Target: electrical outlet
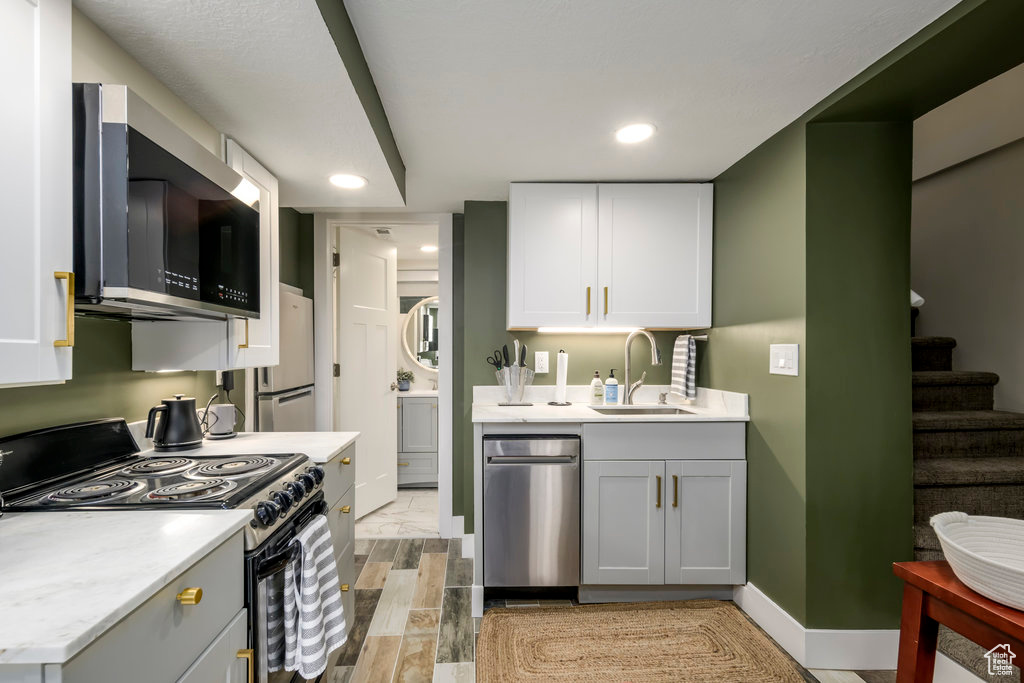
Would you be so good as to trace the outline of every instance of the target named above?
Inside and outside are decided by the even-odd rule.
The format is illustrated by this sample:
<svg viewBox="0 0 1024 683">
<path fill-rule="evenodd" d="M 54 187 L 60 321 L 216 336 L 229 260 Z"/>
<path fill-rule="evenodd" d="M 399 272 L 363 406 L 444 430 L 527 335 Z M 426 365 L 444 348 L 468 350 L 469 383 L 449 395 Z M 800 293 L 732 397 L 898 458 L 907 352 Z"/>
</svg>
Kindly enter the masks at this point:
<svg viewBox="0 0 1024 683">
<path fill-rule="evenodd" d="M 798 376 L 799 372 L 799 344 L 772 344 L 770 347 L 770 366 L 769 370 L 770 374 L 793 376 Z"/>
<path fill-rule="evenodd" d="M 549 373 L 549 353 L 546 351 L 536 351 L 535 356 L 534 368 L 536 374 Z"/>
</svg>

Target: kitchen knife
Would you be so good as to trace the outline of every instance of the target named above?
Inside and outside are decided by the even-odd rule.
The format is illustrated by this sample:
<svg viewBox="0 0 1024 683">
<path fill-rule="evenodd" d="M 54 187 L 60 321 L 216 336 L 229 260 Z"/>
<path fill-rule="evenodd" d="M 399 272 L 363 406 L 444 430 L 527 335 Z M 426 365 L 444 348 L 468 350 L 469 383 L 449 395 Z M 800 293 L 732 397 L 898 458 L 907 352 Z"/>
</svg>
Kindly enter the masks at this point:
<svg viewBox="0 0 1024 683">
<path fill-rule="evenodd" d="M 519 367 L 520 343 L 516 338 L 514 341 L 514 350 L 513 367 Z"/>
<path fill-rule="evenodd" d="M 510 367 L 511 365 L 508 346 L 503 344 L 502 350 L 504 362 L 504 367 Z"/>
<path fill-rule="evenodd" d="M 527 362 L 526 364 L 527 354 L 527 346 L 524 344 L 521 349 L 520 356 L 519 365 L 526 368 Z"/>
</svg>

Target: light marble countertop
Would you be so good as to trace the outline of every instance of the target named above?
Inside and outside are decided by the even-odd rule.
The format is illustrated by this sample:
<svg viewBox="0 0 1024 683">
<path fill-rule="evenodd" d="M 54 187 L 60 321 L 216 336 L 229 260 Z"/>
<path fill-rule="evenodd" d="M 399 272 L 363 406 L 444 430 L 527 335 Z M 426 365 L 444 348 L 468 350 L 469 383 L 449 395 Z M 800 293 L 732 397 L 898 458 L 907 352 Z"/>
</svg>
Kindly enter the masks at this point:
<svg viewBox="0 0 1024 683">
<path fill-rule="evenodd" d="M 205 439 L 202 448 L 177 452 L 174 454 L 186 457 L 196 457 L 247 454 L 304 453 L 315 463 L 326 463 L 359 438 L 360 432 L 240 432 L 236 437 L 222 440 Z M 149 456 L 154 455 L 155 451 L 143 450 L 142 455 Z M 140 445 L 145 449 L 150 447 L 139 440 Z"/>
<path fill-rule="evenodd" d="M 696 401 L 686 402 L 671 393 L 668 398 L 669 405 L 688 412 L 676 415 L 639 415 L 626 413 L 607 415 L 595 411 L 601 405 L 589 406 L 589 386 L 568 386 L 567 399 L 573 403 L 568 406 L 552 406 L 547 403 L 554 398 L 554 386 L 530 386 L 524 400 L 532 402 L 532 406 L 501 406 L 496 404 L 503 399 L 503 388 L 495 386 L 474 387 L 472 421 L 478 423 L 554 422 L 571 423 L 616 422 L 749 422 L 748 397 L 744 394 L 699 388 Z M 658 403 L 658 394 L 668 392 L 668 386 L 642 386 L 634 397 L 636 405 L 653 406 Z"/>
<path fill-rule="evenodd" d="M 139 511 L 10 513 L 0 519 L 0 547 L 3 553 L 0 571 L 0 668 L 5 664 L 64 663 L 174 579 L 248 523 L 252 516 L 251 510 L 213 510 L 204 511 Z"/>
</svg>

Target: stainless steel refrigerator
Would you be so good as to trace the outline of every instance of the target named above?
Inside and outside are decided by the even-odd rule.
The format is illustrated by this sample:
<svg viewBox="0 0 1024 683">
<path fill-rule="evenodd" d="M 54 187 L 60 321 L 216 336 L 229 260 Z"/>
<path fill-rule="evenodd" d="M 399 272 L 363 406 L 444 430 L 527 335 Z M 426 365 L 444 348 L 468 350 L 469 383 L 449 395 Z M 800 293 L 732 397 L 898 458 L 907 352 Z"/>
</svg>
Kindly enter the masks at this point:
<svg viewBox="0 0 1024 683">
<path fill-rule="evenodd" d="M 302 296 L 297 288 L 282 284 L 280 292 L 280 354 L 278 367 L 256 368 L 256 431 L 315 431 L 314 389 L 313 300 Z"/>
</svg>

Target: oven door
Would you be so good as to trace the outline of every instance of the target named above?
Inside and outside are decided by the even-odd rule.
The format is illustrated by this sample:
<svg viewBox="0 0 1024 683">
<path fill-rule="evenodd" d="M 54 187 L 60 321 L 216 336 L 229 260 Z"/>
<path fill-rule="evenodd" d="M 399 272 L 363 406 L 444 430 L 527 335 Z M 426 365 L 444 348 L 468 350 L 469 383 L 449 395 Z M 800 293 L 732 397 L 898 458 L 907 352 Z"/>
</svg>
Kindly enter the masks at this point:
<svg viewBox="0 0 1024 683">
<path fill-rule="evenodd" d="M 290 544 L 303 527 L 316 515 L 326 514 L 327 508 L 321 492 L 292 515 L 286 528 L 280 529 L 247 559 L 247 592 L 250 608 L 250 646 L 254 651 L 256 666 L 256 680 L 262 683 L 300 683 L 308 680 L 282 668 L 276 671 L 270 671 L 269 654 L 270 627 L 268 617 L 273 604 L 279 604 L 283 597 L 285 567 L 296 557 L 298 549 Z"/>
</svg>

